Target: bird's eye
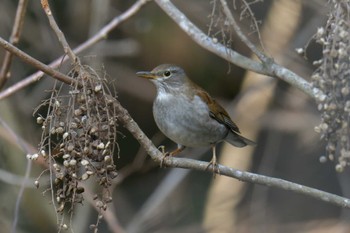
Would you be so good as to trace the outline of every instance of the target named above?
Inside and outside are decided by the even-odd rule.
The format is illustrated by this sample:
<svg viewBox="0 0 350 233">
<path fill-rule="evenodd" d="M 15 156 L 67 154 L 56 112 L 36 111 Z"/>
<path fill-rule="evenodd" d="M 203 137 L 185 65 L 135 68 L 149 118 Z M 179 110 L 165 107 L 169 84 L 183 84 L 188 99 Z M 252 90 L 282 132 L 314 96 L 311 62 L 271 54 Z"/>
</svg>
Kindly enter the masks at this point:
<svg viewBox="0 0 350 233">
<path fill-rule="evenodd" d="M 171 72 L 169 71 L 165 71 L 164 74 L 165 77 L 170 77 L 171 76 Z"/>
</svg>

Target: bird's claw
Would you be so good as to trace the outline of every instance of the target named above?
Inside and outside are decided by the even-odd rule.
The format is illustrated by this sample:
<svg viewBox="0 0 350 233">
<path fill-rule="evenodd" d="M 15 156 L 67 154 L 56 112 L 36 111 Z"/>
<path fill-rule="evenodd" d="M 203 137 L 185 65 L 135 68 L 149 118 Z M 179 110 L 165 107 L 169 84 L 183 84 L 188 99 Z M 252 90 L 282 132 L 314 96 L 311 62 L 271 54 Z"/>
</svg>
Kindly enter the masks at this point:
<svg viewBox="0 0 350 233">
<path fill-rule="evenodd" d="M 164 161 L 166 158 L 166 157 L 170 156 L 170 153 L 169 152 L 165 152 L 165 146 L 162 145 L 157 148 L 162 152 L 162 157 L 160 163 L 160 167 L 163 167 Z"/>
<path fill-rule="evenodd" d="M 220 169 L 219 171 L 218 164 L 216 158 L 216 156 L 213 156 L 211 160 L 207 166 L 206 169 L 207 171 L 211 166 L 211 169 L 213 173 L 213 176 L 215 179 L 216 175 L 216 174 L 220 174 Z"/>
</svg>

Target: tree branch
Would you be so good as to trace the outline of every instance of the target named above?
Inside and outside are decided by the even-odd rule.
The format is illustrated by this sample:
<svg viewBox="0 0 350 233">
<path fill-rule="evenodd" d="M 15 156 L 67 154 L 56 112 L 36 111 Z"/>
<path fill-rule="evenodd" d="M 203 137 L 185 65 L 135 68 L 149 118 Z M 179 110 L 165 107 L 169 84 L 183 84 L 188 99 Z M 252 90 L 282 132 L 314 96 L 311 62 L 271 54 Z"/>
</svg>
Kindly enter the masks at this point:
<svg viewBox="0 0 350 233">
<path fill-rule="evenodd" d="M 263 62 L 267 62 L 270 58 L 268 57 L 253 44 L 245 35 L 242 31 L 241 29 L 234 18 L 234 17 L 231 12 L 226 1 L 227 0 L 220 0 L 222 7 L 224 13 L 229 22 L 237 34 L 238 36 L 249 49 Z M 245 6 L 248 7 L 250 6 Z"/>
<path fill-rule="evenodd" d="M 20 0 L 17 8 L 15 20 L 11 35 L 9 40 L 12 44 L 16 45 L 19 41 L 20 36 L 22 29 L 23 24 L 27 6 L 28 0 Z M 12 57 L 12 53 L 8 52 L 6 52 L 3 61 L 0 72 L 0 90 L 1 90 L 9 78 L 10 74 L 9 70 L 11 65 Z"/>
<path fill-rule="evenodd" d="M 238 179 L 239 180 L 251 183 L 264 185 L 298 193 L 335 205 L 346 208 L 350 208 L 350 199 L 305 186 L 281 179 L 266 176 L 243 171 L 221 165 L 218 165 L 218 174 Z M 157 149 L 149 139 L 142 131 L 126 110 L 120 104 L 117 100 L 114 100 L 115 106 L 118 113 L 118 118 L 129 132 L 134 136 L 155 162 L 160 163 L 163 157 L 162 153 Z M 190 169 L 201 171 L 212 171 L 211 167 L 208 167 L 209 163 L 207 162 L 183 158 L 170 157 L 166 157 L 162 163 L 169 167 L 174 167 Z"/>
<path fill-rule="evenodd" d="M 74 54 L 78 54 L 94 45 L 95 44 L 104 39 L 106 39 L 107 35 L 116 27 L 123 22 L 135 14 L 140 10 L 142 6 L 146 4 L 150 0 L 138 0 L 127 10 L 120 15 L 116 17 L 106 25 L 92 37 L 74 49 L 73 50 Z M 5 98 L 13 94 L 23 88 L 39 80 L 45 73 L 41 71 L 38 71 L 10 87 L 0 93 L 0 100 Z M 61 56 L 49 64 L 49 66 L 55 68 L 59 66 L 60 64 L 68 59 L 67 56 Z"/>
<path fill-rule="evenodd" d="M 20 58 L 20 59 L 36 68 L 58 80 L 63 82 L 69 84 L 69 85 L 75 83 L 75 80 L 72 79 L 66 75 L 62 74 L 62 73 L 55 70 L 41 62 L 22 51 L 5 40 L 1 37 L 0 38 L 0 44 L 4 49 Z"/>
<path fill-rule="evenodd" d="M 209 51 L 230 62 L 245 69 L 253 71 L 257 73 L 273 77 L 276 77 L 299 89 L 314 99 L 322 98 L 324 95 L 321 90 L 312 87 L 312 85 L 304 79 L 290 70 L 275 63 L 272 59 L 268 59 L 264 63 L 260 63 L 238 53 L 233 50 L 228 48 L 222 44 L 217 42 L 203 32 L 196 26 L 169 0 L 154 0 L 165 12 L 171 18 L 175 21 L 182 30 L 186 33 L 198 44 Z"/>
<path fill-rule="evenodd" d="M 50 25 L 53 30 L 56 34 L 65 52 L 71 60 L 72 64 L 74 64 L 77 60 L 77 58 L 73 51 L 71 49 L 63 33 L 60 29 L 55 20 L 52 14 L 48 0 L 41 0 L 41 4 L 49 20 Z"/>
</svg>

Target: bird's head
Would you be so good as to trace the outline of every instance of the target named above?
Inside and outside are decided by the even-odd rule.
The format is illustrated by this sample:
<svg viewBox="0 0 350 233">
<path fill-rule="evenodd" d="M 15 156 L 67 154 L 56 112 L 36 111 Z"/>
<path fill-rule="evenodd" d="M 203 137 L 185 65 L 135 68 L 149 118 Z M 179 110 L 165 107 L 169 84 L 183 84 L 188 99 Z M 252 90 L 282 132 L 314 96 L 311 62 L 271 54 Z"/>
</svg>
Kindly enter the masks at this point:
<svg viewBox="0 0 350 233">
<path fill-rule="evenodd" d="M 158 90 L 162 89 L 163 90 L 168 91 L 166 90 L 180 88 L 189 81 L 183 69 L 182 68 L 175 65 L 169 64 L 163 64 L 158 66 L 151 71 L 145 71 L 137 72 L 136 75 L 140 77 L 148 79 L 153 82 L 156 86 Z"/>
</svg>

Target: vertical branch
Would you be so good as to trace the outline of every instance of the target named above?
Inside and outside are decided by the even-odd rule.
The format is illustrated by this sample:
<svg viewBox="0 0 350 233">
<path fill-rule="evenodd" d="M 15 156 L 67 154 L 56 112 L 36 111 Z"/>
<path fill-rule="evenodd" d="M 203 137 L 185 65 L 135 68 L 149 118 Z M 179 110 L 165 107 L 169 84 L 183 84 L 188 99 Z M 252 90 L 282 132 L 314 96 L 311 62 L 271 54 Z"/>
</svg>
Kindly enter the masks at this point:
<svg viewBox="0 0 350 233">
<path fill-rule="evenodd" d="M 28 0 L 20 0 L 17 8 L 14 25 L 13 28 L 9 41 L 14 45 L 18 44 L 23 25 L 24 19 L 24 17 L 26 13 L 26 11 Z M 9 78 L 10 76 L 9 67 L 10 69 L 12 58 L 12 53 L 6 51 L 4 59 L 0 72 L 0 90 L 1 90 Z"/>
<path fill-rule="evenodd" d="M 58 26 L 52 14 L 52 12 L 49 5 L 48 0 L 41 0 L 41 4 L 49 20 L 49 22 L 52 28 L 56 34 L 59 40 L 62 45 L 65 52 L 69 57 L 70 58 L 72 63 L 74 63 L 78 61 L 76 56 L 70 47 L 65 37 L 65 36 Z"/>
<path fill-rule="evenodd" d="M 262 62 L 266 62 L 268 61 L 268 57 L 255 46 L 244 34 L 234 18 L 230 10 L 226 1 L 227 0 L 220 0 L 220 2 L 222 6 L 223 11 L 229 22 L 239 37 L 247 46 L 252 52 L 256 54 L 256 55 Z"/>
</svg>

